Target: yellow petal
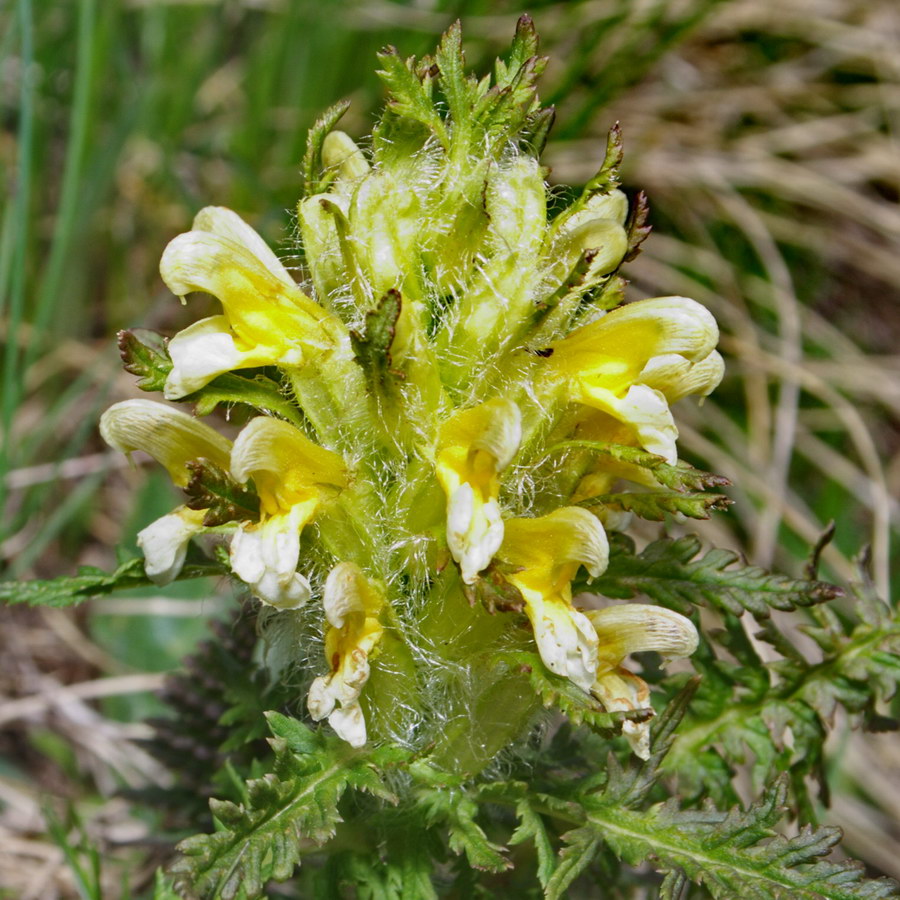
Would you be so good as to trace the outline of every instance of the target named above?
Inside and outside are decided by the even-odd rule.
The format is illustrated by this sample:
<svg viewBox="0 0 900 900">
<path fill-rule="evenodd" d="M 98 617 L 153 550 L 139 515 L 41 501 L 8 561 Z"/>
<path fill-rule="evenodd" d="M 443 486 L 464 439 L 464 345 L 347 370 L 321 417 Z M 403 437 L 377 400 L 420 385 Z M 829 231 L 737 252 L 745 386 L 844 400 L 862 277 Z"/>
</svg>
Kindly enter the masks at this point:
<svg viewBox="0 0 900 900">
<path fill-rule="evenodd" d="M 499 474 L 512 460 L 521 439 L 521 416 L 518 406 L 509 400 L 495 399 L 456 413 L 441 428 L 436 455 L 436 475 L 447 497 L 447 542 L 451 553 L 460 566 L 464 583 L 471 584 L 476 580 L 479 572 L 487 566 L 503 540 L 503 522 L 498 501 L 500 487 Z"/>
<path fill-rule="evenodd" d="M 593 578 L 604 572 L 608 563 L 609 548 L 605 532 L 599 521 L 585 509 L 577 507 L 563 507 L 545 516 L 531 519 L 519 518 L 506 519 L 505 536 L 500 556 L 508 563 L 534 572 L 556 584 L 568 586 L 580 565 L 584 565 Z"/>
<path fill-rule="evenodd" d="M 190 477 L 187 463 L 204 457 L 223 469 L 228 469 L 232 443 L 206 424 L 183 412 L 165 404 L 143 399 L 133 399 L 114 404 L 100 418 L 100 432 L 106 442 L 127 455 L 138 449 L 146 452 L 166 468 L 175 484 L 180 487 L 186 486 Z"/>
<path fill-rule="evenodd" d="M 231 474 L 241 483 L 253 479 L 259 495 L 264 515 L 287 511 L 297 503 L 320 495 L 320 489 L 327 486 L 342 487 L 346 484 L 346 472 L 342 457 L 314 443 L 295 427 L 273 417 L 259 416 L 246 425 L 234 443 L 231 455 Z"/>
<path fill-rule="evenodd" d="M 198 214 L 193 231 L 178 236 L 167 246 L 160 263 L 160 272 L 168 287 L 180 297 L 194 291 L 210 293 L 222 302 L 229 329 L 218 327 L 218 332 L 231 334 L 235 348 L 224 347 L 221 338 L 217 358 L 227 359 L 231 353 L 252 354 L 254 362 L 295 366 L 302 364 L 310 354 L 314 355 L 334 347 L 343 337 L 341 326 L 332 316 L 301 292 L 274 254 L 256 233 L 233 212 L 211 206 Z M 170 396 L 181 389 L 176 375 L 169 387 Z"/>
<path fill-rule="evenodd" d="M 497 556 L 515 570 L 506 574 L 506 579 L 519 589 L 525 602 L 525 610 L 532 624 L 536 642 L 543 661 L 551 671 L 567 677 L 584 690 L 589 690 L 595 679 L 598 663 L 598 639 L 590 620 L 572 605 L 571 582 L 581 564 L 594 576 L 601 574 L 608 563 L 608 545 L 604 529 L 597 519 L 584 509 L 567 506 L 539 519 L 507 519 L 505 537 Z"/>
<path fill-rule="evenodd" d="M 677 399 L 687 393 L 711 390 L 721 373 L 721 359 L 712 351 L 718 339 L 718 329 L 711 313 L 694 301 L 679 296 L 635 302 L 615 310 L 580 328 L 555 345 L 550 364 L 567 382 L 572 400 L 599 410 L 632 427 L 641 446 L 673 463 L 677 458 L 675 446 L 677 430 L 668 407 L 668 398 Z"/>
</svg>

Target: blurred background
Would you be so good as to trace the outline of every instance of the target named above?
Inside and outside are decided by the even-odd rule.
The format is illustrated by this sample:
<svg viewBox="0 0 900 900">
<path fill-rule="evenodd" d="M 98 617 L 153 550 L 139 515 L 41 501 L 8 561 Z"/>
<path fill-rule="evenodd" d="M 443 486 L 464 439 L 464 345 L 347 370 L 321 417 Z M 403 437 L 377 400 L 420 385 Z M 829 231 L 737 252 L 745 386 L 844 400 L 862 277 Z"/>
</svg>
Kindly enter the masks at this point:
<svg viewBox="0 0 900 900">
<path fill-rule="evenodd" d="M 290 266 L 301 262 L 292 218 L 306 131 L 323 108 L 346 96 L 353 103 L 341 126 L 358 138 L 369 131 L 382 97 L 373 54 L 389 42 L 405 55 L 427 53 L 450 22 L 461 17 L 469 65 L 482 71 L 507 46 L 520 13 L 532 13 L 550 61 L 541 94 L 558 108 L 557 124 L 545 157 L 551 183 L 583 185 L 602 161 L 606 130 L 620 121 L 625 140 L 624 188 L 648 193 L 654 234 L 626 270 L 634 297 L 683 293 L 710 307 L 720 324 L 729 373 L 719 391 L 701 406 L 687 402 L 677 412 L 684 458 L 733 480 L 731 511 L 689 528 L 761 565 L 798 575 L 817 537 L 833 519 L 836 537 L 823 554 L 821 574 L 842 584 L 858 578 L 858 557 L 864 553 L 880 595 L 889 597 L 900 493 L 900 10 L 895 0 L 536 0 L 527 7 L 504 0 L 195 0 L 6 0 L 0 7 L 0 383 L 0 578 L 53 577 L 82 565 L 115 566 L 117 544 L 134 553 L 134 533 L 178 503 L 164 473 L 124 465 L 98 438 L 96 420 L 110 403 L 140 394 L 120 367 L 114 337 L 119 328 L 141 326 L 172 333 L 202 314 L 202 300 L 186 312 L 166 290 L 156 269 L 163 248 L 205 204 L 230 206 L 258 228 Z M 104 849 L 106 897 L 139 895 L 153 870 L 145 852 L 152 829 L 116 790 L 165 782 L 166 774 L 139 745 L 159 704 L 151 692 L 206 632 L 205 622 L 234 604 L 227 584 L 190 582 L 166 591 L 98 600 L 75 611 L 0 609 L 0 898 L 84 897 L 94 863 L 77 836 Z M 846 828 L 848 850 L 878 871 L 900 876 L 900 752 L 893 736 L 859 736 L 838 727 L 835 740 L 836 790 L 826 818 Z M 48 823 L 47 794 L 68 799 L 73 819 Z"/>
</svg>

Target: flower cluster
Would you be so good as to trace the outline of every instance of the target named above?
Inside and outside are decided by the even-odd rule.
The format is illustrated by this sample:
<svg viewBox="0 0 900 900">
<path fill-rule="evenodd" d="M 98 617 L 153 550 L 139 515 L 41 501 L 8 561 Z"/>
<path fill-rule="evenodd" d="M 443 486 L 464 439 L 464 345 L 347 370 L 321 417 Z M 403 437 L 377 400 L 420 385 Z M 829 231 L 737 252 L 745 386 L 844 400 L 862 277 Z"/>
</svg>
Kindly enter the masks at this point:
<svg viewBox="0 0 900 900">
<path fill-rule="evenodd" d="M 202 319 L 174 336 L 160 358 L 166 400 L 203 403 L 204 397 L 230 395 L 253 413 L 232 443 L 198 419 L 168 404 L 128 399 L 105 412 L 100 428 L 107 442 L 125 452 L 146 451 L 164 466 L 190 499 L 139 534 L 148 576 L 162 584 L 177 577 L 193 537 L 228 543 L 231 572 L 263 603 L 289 613 L 314 599 L 322 603 L 325 669 L 310 682 L 308 709 L 354 746 L 395 731 L 396 709 L 413 709 L 419 728 L 438 700 L 423 695 L 446 659 L 461 656 L 459 612 L 501 585 L 505 603 L 470 615 L 464 647 L 532 643 L 549 672 L 567 679 L 615 713 L 646 709 L 649 687 L 621 664 L 629 653 L 653 649 L 669 657 L 688 656 L 696 646 L 695 626 L 682 615 L 641 603 L 582 611 L 573 600 L 572 583 L 583 566 L 590 578 L 604 573 L 609 554 L 603 494 L 620 478 L 654 489 L 653 470 L 628 462 L 625 456 L 671 464 L 678 460 L 671 404 L 687 395 L 706 396 L 723 377 L 716 323 L 706 308 L 685 297 L 667 297 L 624 303 L 618 268 L 644 237 L 641 213 L 617 187 L 614 157 L 575 203 L 550 215 L 548 186 L 537 156 L 551 116 L 538 103 L 533 84 L 543 65 L 528 25 L 523 23 L 509 63 L 498 66 L 493 84 L 460 75 L 459 32 L 449 31 L 434 60 L 402 60 L 390 49 L 381 57 L 391 100 L 365 152 L 334 126 L 340 110 L 324 117 L 311 134 L 298 222 L 305 262 L 296 281 L 256 232 L 229 209 L 205 208 L 162 254 L 161 275 L 176 297 L 206 291 L 221 301 L 222 314 Z M 414 688 L 385 700 L 365 688 L 376 670 Z M 647 722 L 626 719 L 623 731 L 638 755 L 647 755 Z M 619 448 L 618 463 L 593 449 Z"/>
</svg>

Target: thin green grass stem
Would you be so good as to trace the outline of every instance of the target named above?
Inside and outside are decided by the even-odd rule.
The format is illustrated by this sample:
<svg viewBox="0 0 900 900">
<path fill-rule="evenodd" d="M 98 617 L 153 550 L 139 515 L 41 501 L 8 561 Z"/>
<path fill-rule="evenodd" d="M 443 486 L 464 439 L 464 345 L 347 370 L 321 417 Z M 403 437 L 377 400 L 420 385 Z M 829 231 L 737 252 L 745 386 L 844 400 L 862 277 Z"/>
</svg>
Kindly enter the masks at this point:
<svg viewBox="0 0 900 900">
<path fill-rule="evenodd" d="M 6 317 L 6 352 L 3 365 L 2 396 L 0 405 L 0 512 L 5 508 L 6 494 L 5 475 L 7 471 L 12 441 L 11 431 L 13 418 L 21 396 L 22 382 L 19 363 L 18 334 L 21 324 L 25 297 L 26 257 L 31 191 L 35 93 L 34 72 L 33 18 L 30 0 L 20 0 L 18 4 L 22 74 L 20 88 L 20 122 L 15 185 L 14 212 L 12 226 L 15 234 L 8 297 L 0 297 L 0 314 Z"/>
<path fill-rule="evenodd" d="M 65 158 L 60 198 L 50 251 L 35 310 L 33 339 L 27 347 L 25 355 L 25 368 L 34 359 L 54 313 L 65 308 L 67 320 L 73 313 L 70 303 L 59 303 L 64 289 L 64 278 L 68 261 L 79 234 L 81 190 L 89 129 L 91 101 L 94 80 L 98 69 L 95 54 L 96 22 L 96 0 L 79 0 L 76 70 L 73 101 L 69 123 L 69 140 Z"/>
</svg>

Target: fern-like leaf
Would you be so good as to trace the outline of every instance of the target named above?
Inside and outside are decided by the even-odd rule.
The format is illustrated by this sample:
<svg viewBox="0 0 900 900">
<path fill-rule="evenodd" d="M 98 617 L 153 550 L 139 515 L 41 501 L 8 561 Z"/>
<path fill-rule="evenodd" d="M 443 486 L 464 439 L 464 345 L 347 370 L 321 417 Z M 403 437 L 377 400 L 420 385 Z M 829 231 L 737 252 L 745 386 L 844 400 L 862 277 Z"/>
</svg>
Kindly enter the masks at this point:
<svg viewBox="0 0 900 900">
<path fill-rule="evenodd" d="M 245 804 L 211 800 L 211 809 L 222 828 L 211 835 L 198 835 L 182 841 L 177 847 L 182 854 L 169 869 L 178 888 L 188 897 L 252 900 L 262 895 L 267 880 L 286 881 L 299 863 L 305 844 L 321 845 L 331 838 L 340 819 L 338 804 L 348 788 L 364 791 L 392 803 L 397 799 L 386 787 L 378 770 L 397 762 L 402 752 L 389 747 L 367 753 L 353 750 L 338 739 L 312 731 L 297 720 L 270 711 L 267 716 L 274 739 L 269 740 L 275 752 L 274 769 L 264 777 L 248 782 Z"/>
<path fill-rule="evenodd" d="M 772 574 L 754 566 L 740 566 L 738 554 L 724 549 L 712 549 L 697 559 L 701 549 L 699 537 L 687 536 L 675 540 L 667 538 L 651 543 L 638 555 L 630 538 L 617 534 L 611 544 L 610 562 L 606 572 L 592 582 L 577 585 L 582 590 L 592 590 L 613 598 L 630 598 L 642 593 L 660 604 L 688 614 L 692 605 L 706 605 L 734 615 L 749 611 L 759 618 L 768 618 L 770 608 L 788 610 L 824 602 L 844 594 L 840 588 L 822 581 L 811 581 Z"/>
<path fill-rule="evenodd" d="M 0 602 L 11 605 L 24 603 L 31 606 L 65 607 L 77 605 L 91 598 L 133 588 L 147 586 L 152 583 L 145 573 L 143 558 L 133 558 L 123 563 L 110 573 L 91 566 L 81 566 L 76 576 L 61 576 L 50 580 L 14 581 L 0 582 Z M 176 580 L 183 580 L 227 574 L 227 570 L 218 564 L 207 561 L 191 561 L 182 568 Z"/>
</svg>

